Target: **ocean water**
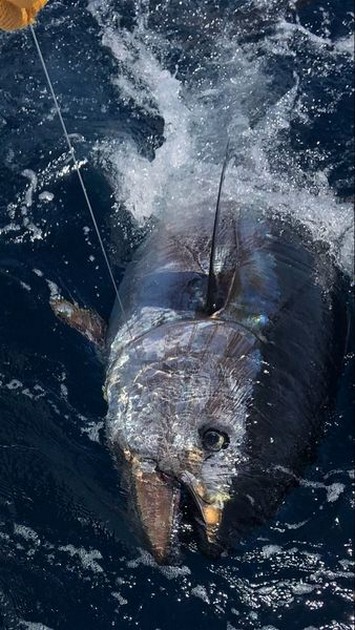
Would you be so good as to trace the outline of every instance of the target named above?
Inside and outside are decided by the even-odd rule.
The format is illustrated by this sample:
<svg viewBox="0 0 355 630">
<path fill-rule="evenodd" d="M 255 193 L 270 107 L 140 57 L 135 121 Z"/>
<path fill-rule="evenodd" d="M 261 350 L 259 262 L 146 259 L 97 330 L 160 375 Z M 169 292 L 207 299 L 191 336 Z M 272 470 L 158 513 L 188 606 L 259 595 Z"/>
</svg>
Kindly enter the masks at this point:
<svg viewBox="0 0 355 630">
<path fill-rule="evenodd" d="M 153 630 L 349 630 L 354 627 L 353 502 L 354 461 L 352 457 L 351 352 L 346 356 L 335 412 L 327 421 L 316 455 L 274 519 L 244 542 L 229 556 L 212 561 L 203 557 L 192 544 L 186 546 L 181 567 L 158 567 L 146 551 L 137 547 L 124 517 L 124 499 L 104 441 L 103 366 L 85 340 L 56 320 L 49 306 L 49 296 L 59 293 L 109 316 L 114 297 L 90 219 L 47 89 L 29 31 L 0 36 L 0 629 L 105 630 L 109 628 Z M 226 144 L 230 137 L 233 158 L 226 182 L 226 192 L 233 200 L 285 214 L 308 227 L 313 239 L 322 241 L 346 278 L 351 274 L 353 255 L 353 82 L 352 3 L 310 0 L 296 7 L 281 0 L 205 0 L 121 0 L 52 0 L 42 13 L 36 29 L 117 279 L 155 218 L 215 198 Z"/>
</svg>

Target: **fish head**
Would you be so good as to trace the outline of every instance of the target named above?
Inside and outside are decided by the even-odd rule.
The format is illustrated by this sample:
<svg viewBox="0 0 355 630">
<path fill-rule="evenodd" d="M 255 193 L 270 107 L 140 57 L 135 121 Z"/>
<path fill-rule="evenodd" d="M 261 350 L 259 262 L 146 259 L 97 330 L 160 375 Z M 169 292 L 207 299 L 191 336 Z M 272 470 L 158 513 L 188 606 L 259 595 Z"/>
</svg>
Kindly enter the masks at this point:
<svg viewBox="0 0 355 630">
<path fill-rule="evenodd" d="M 157 561 L 164 562 L 171 557 L 181 521 L 181 498 L 188 496 L 188 516 L 205 551 L 213 553 L 220 548 L 218 535 L 226 503 L 230 501 L 233 481 L 246 458 L 245 438 L 249 399 L 257 363 L 253 337 L 237 326 L 210 320 L 181 322 L 164 326 L 152 331 L 119 357 L 112 367 L 106 387 L 109 406 L 107 427 L 111 450 L 125 465 L 130 495 L 147 544 Z"/>
</svg>

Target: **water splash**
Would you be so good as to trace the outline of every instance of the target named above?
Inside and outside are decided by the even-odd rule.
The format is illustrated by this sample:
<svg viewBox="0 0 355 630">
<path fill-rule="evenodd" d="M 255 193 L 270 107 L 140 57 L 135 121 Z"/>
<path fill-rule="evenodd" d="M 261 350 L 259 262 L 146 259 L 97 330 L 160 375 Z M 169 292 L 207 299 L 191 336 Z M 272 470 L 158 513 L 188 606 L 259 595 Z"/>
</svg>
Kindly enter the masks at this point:
<svg viewBox="0 0 355 630">
<path fill-rule="evenodd" d="M 118 197 L 141 225 L 154 214 L 192 211 L 192 206 L 208 202 L 215 198 L 223 154 L 228 136 L 234 149 L 234 166 L 226 181 L 225 192 L 236 204 L 248 204 L 287 215 L 307 226 L 315 239 L 325 243 L 334 259 L 343 270 L 351 274 L 353 250 L 353 218 L 352 203 L 339 199 L 329 183 L 328 167 L 305 169 L 302 165 L 305 156 L 293 153 L 291 142 L 292 125 L 296 119 L 306 125 L 321 112 L 312 106 L 307 108 L 307 96 L 299 72 L 297 57 L 305 40 L 317 53 L 307 70 L 312 76 L 319 68 L 321 58 L 322 77 L 329 78 L 336 67 L 336 73 L 348 71 L 348 59 L 341 47 L 330 45 L 327 37 L 316 36 L 298 23 L 292 24 L 283 19 L 279 20 L 273 36 L 260 42 L 240 45 L 234 35 L 227 32 L 214 38 L 213 58 L 203 60 L 195 71 L 197 79 L 184 82 L 179 78 L 179 67 L 172 73 L 165 53 L 172 45 L 149 27 L 149 13 L 148 8 L 133 30 L 112 28 L 108 20 L 107 4 L 96 0 L 88 5 L 102 28 L 102 41 L 119 63 L 119 75 L 112 80 L 119 87 L 120 97 L 132 99 L 149 114 L 154 108 L 164 120 L 164 142 L 155 152 L 154 159 L 145 158 L 133 142 L 125 141 L 119 144 L 104 142 L 95 147 L 105 163 Z M 275 55 L 288 63 L 285 86 L 268 73 Z M 342 94 L 333 90 L 328 108 L 335 108 Z M 318 155 L 316 146 L 313 159 L 308 148 L 304 150 L 308 163 L 315 162 Z"/>
</svg>

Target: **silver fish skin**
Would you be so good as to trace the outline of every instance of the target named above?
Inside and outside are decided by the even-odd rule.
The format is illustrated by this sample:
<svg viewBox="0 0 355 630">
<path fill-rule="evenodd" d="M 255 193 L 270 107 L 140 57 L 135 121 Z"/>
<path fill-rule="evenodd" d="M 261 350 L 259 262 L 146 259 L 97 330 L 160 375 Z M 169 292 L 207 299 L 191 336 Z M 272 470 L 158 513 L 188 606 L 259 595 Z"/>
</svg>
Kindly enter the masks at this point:
<svg viewBox="0 0 355 630">
<path fill-rule="evenodd" d="M 134 518 L 146 544 L 159 563 L 171 561 L 176 549 L 181 513 L 182 492 L 190 498 L 187 511 L 200 547 L 206 553 L 214 555 L 231 546 L 252 528 L 270 518 L 282 501 L 287 489 L 301 471 L 330 401 L 341 361 L 343 314 L 334 297 L 336 273 L 326 253 L 319 251 L 306 232 L 288 220 L 255 211 L 238 209 L 230 203 L 224 205 L 219 225 L 215 261 L 215 301 L 212 314 L 207 315 L 205 306 L 214 213 L 212 203 L 160 223 L 136 254 L 126 273 L 120 289 L 124 312 L 117 303 L 112 314 L 108 334 L 109 359 L 105 389 L 108 403 L 107 432 L 109 447 L 123 470 L 122 476 L 133 506 Z M 340 338 L 338 349 L 334 340 Z"/>
</svg>

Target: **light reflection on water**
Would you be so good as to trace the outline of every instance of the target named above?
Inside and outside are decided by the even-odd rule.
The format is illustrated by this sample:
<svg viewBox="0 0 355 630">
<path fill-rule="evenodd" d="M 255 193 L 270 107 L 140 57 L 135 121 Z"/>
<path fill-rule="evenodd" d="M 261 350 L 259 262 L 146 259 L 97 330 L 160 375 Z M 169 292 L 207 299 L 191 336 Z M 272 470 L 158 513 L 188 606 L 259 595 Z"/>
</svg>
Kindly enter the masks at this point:
<svg viewBox="0 0 355 630">
<path fill-rule="evenodd" d="M 336 416 L 329 424 L 315 464 L 308 469 L 275 520 L 229 556 L 212 562 L 201 557 L 193 544 L 187 549 L 181 567 L 158 567 L 146 551 L 137 549 L 124 523 L 116 477 L 105 446 L 103 431 L 104 404 L 101 395 L 102 369 L 83 341 L 54 322 L 48 306 L 49 293 L 56 285 L 108 314 L 112 297 L 80 193 L 71 174 L 56 124 L 51 122 L 50 105 L 40 90 L 42 78 L 24 34 L 11 39 L 0 38 L 3 59 L 2 136 L 4 151 L 0 173 L 3 197 L 0 222 L 1 340 L 0 385 L 0 628 L 105 629 L 111 627 L 167 630 L 173 628 L 248 630 L 259 629 L 350 630 L 353 624 L 352 501 L 351 408 L 347 394 L 350 376 L 345 375 Z M 256 205 L 264 203 L 267 191 L 270 204 L 282 211 L 292 207 L 320 239 L 328 243 L 339 266 L 346 270 L 351 262 L 351 206 L 333 195 L 349 188 L 349 144 L 343 119 L 350 121 L 347 103 L 350 59 L 345 36 L 334 23 L 346 20 L 346 7 L 337 18 L 330 16 L 331 32 L 326 37 L 318 23 L 319 14 L 310 8 L 304 29 L 283 18 L 274 34 L 240 46 L 234 38 L 221 38 L 212 74 L 208 76 L 208 56 L 201 43 L 193 72 L 181 62 L 180 74 L 171 71 L 178 58 L 170 33 L 178 26 L 162 22 L 156 30 L 143 19 L 135 31 L 112 26 L 113 4 L 91 1 L 89 14 L 79 1 L 68 16 L 61 3 L 52 3 L 38 31 L 63 101 L 71 131 L 80 133 L 76 139 L 79 157 L 93 165 L 84 172 L 108 242 L 115 234 L 115 251 L 123 265 L 141 236 L 140 229 L 122 217 L 122 201 L 143 227 L 151 213 L 167 211 L 166 199 L 173 199 L 175 211 L 186 202 L 187 182 L 204 181 L 204 190 L 214 195 L 227 128 L 236 143 L 235 177 L 227 190 Z M 30 59 L 32 82 L 21 80 L 22 65 L 13 49 L 22 49 Z M 132 6 L 118 7 L 129 27 Z M 86 80 L 75 83 L 78 71 Z"/>
</svg>

